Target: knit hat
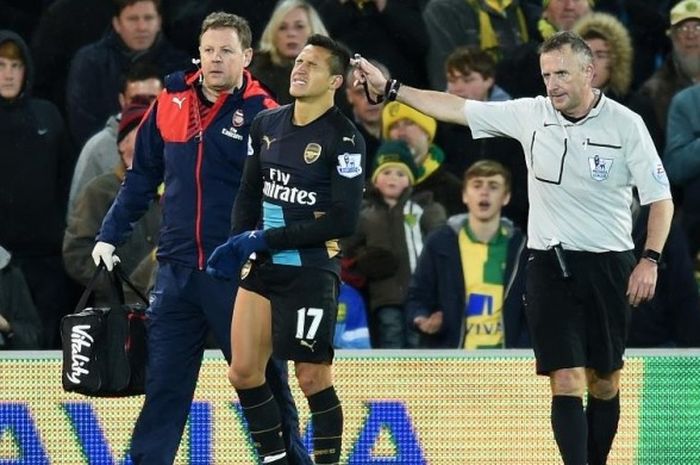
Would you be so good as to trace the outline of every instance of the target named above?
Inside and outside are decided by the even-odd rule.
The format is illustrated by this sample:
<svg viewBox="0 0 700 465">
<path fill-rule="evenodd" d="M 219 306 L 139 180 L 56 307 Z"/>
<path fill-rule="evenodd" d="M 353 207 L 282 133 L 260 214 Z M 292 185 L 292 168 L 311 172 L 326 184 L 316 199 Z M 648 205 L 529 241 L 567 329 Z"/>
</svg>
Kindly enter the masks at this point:
<svg viewBox="0 0 700 465">
<path fill-rule="evenodd" d="M 670 25 L 674 26 L 685 20 L 692 19 L 700 20 L 700 0 L 683 0 L 673 7 L 670 12 Z"/>
<path fill-rule="evenodd" d="M 428 135 L 431 143 L 436 133 L 437 124 L 436 120 L 408 106 L 395 101 L 393 101 L 385 105 L 382 114 L 382 137 L 388 140 L 389 129 L 396 121 L 403 119 L 407 119 L 411 121 L 422 128 Z"/>
<path fill-rule="evenodd" d="M 149 110 L 150 103 L 148 99 L 134 98 L 130 104 L 122 111 L 121 118 L 119 122 L 117 137 L 117 143 L 119 143 L 134 129 L 140 124 L 145 114 Z"/>
<path fill-rule="evenodd" d="M 371 179 L 374 184 L 381 170 L 388 167 L 395 167 L 403 169 L 407 174 L 410 181 L 410 185 L 413 185 L 418 175 L 418 170 L 409 147 L 405 142 L 397 140 L 384 142 L 378 149 L 374 159 L 372 175 Z"/>
</svg>

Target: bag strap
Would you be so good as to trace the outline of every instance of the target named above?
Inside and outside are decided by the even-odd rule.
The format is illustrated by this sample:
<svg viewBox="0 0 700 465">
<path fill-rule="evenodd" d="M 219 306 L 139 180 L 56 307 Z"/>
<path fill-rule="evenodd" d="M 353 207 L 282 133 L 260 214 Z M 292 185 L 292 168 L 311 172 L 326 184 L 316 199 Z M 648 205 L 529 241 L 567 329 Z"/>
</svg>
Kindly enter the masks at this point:
<svg viewBox="0 0 700 465">
<path fill-rule="evenodd" d="M 149 301 L 141 291 L 134 285 L 130 279 L 123 270 L 119 264 L 116 264 L 114 269 L 117 280 L 122 282 L 126 284 L 143 303 L 147 306 L 149 305 Z"/>
<path fill-rule="evenodd" d="M 118 263 L 114 267 L 114 271 L 110 273 L 107 270 L 105 264 L 101 261 L 90 279 L 75 308 L 74 313 L 78 313 L 84 309 L 90 296 L 94 291 L 99 278 L 103 273 L 107 273 L 110 284 L 112 304 L 123 305 L 125 302 L 123 291 L 122 282 L 126 284 L 147 307 L 148 305 L 148 299 L 136 287 L 131 281 Z"/>
</svg>

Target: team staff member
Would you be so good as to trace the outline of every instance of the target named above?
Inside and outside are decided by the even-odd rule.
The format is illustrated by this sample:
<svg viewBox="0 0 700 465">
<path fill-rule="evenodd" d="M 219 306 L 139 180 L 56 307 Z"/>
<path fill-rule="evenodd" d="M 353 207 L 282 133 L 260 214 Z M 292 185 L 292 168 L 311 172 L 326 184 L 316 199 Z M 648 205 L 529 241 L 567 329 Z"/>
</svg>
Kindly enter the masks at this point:
<svg viewBox="0 0 700 465">
<path fill-rule="evenodd" d="M 543 43 L 540 49 L 540 66 L 548 96 L 495 103 L 470 101 L 444 93 L 414 89 L 386 79 L 365 59 L 355 60 L 358 79 L 367 81 L 372 92 L 396 99 L 438 119 L 470 126 L 474 137 L 510 136 L 520 141 L 526 155 L 530 207 L 528 247 L 532 250 L 527 272 L 528 318 L 539 374 L 549 375 L 552 392 L 552 428 L 565 465 L 605 464 L 619 421 L 619 383 L 630 307 L 653 297 L 657 276 L 657 264 L 669 230 L 673 209 L 668 181 L 652 141 L 640 117 L 591 87 L 594 72 L 591 50 L 579 36 L 569 32 L 559 32 Z M 631 206 L 633 185 L 637 186 L 642 204 L 651 204 L 644 257 L 635 265 L 633 254 Z M 586 413 L 582 407 L 582 395 L 589 388 Z"/>
<path fill-rule="evenodd" d="M 159 185 L 164 181 L 165 191 L 162 197 L 163 216 L 158 251 L 159 268 L 148 317 L 148 354 L 146 398 L 133 433 L 131 455 L 135 464 L 150 465 L 172 464 L 180 441 L 193 396 L 208 330 L 212 329 L 226 358 L 230 363 L 230 325 L 236 283 L 217 280 L 205 273 L 205 258 L 228 236 L 233 202 L 238 191 L 246 153 L 249 127 L 259 111 L 278 106 L 244 68 L 251 60 L 251 32 L 246 21 L 238 16 L 219 12 L 205 17 L 200 38 L 201 72 L 176 74 L 166 78 L 166 86 L 141 124 L 137 137 L 133 166 L 103 222 L 93 254 L 96 264 L 102 259 L 111 270 L 115 246 L 124 243 L 136 220 L 145 212 Z M 283 431 L 295 464 L 311 464 L 299 436 L 297 414 L 286 379 L 286 364 L 278 361 L 269 363 L 267 373 L 283 414 Z"/>
<path fill-rule="evenodd" d="M 265 364 L 271 353 L 281 359 L 294 360 L 297 378 L 312 414 L 314 456 L 317 464 L 339 464 L 343 423 L 342 409 L 333 385 L 331 365 L 333 357 L 333 335 L 336 322 L 339 279 L 338 238 L 353 234 L 358 219 L 364 180 L 365 143 L 355 126 L 334 105 L 334 92 L 341 87 L 349 65 L 349 53 L 335 41 L 320 35 L 312 35 L 296 59 L 291 74 L 290 93 L 295 100 L 293 104 L 261 113 L 253 123 L 250 135 L 251 155 L 246 162 L 240 193 L 235 202 L 232 237 L 213 254 L 209 261 L 210 273 L 233 277 L 253 251 L 257 258 L 242 269 L 240 287 L 236 298 L 232 332 L 233 361 L 229 370 L 229 379 L 237 391 L 262 463 L 287 464 L 279 432 L 279 413 L 265 378 Z M 261 209 L 264 231 L 255 230 L 261 219 Z"/>
</svg>

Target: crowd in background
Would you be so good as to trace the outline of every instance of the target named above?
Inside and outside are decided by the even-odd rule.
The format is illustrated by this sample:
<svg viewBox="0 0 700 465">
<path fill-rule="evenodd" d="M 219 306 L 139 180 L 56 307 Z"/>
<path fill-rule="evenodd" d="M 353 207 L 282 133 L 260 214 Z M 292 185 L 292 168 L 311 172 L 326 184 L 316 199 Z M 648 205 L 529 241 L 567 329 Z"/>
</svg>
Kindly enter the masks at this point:
<svg viewBox="0 0 700 465">
<path fill-rule="evenodd" d="M 649 130 L 672 183 L 677 216 L 663 254 L 655 299 L 633 310 L 629 347 L 700 347 L 700 308 L 697 278 L 700 231 L 700 0 L 275 0 L 92 0 L 88 10 L 80 0 L 38 0 L 21 2 L 0 1 L 0 349 L 51 349 L 59 347 L 58 325 L 62 316 L 73 311 L 82 289 L 95 271 L 89 254 L 102 221 L 131 162 L 138 125 L 170 72 L 195 67 L 200 23 L 209 12 L 221 10 L 239 14 L 250 21 L 255 51 L 249 70 L 285 104 L 291 102 L 287 84 L 294 60 L 310 34 L 320 33 L 341 41 L 403 83 L 441 90 L 474 100 L 497 101 L 544 94 L 536 47 L 559 29 L 577 31 L 593 51 L 596 73 L 593 86 L 639 114 Z M 527 151 L 510 139 L 473 139 L 469 128 L 440 122 L 398 102 L 373 105 L 349 77 L 336 100 L 366 138 L 367 154 L 365 202 L 356 234 L 342 240 L 344 252 L 337 347 L 430 348 L 528 347 L 524 322 L 521 258 L 527 230 Z M 117 249 L 123 268 L 145 292 L 151 288 L 160 223 L 159 198 L 154 198 L 149 213 L 140 221 L 126 245 Z M 468 287 L 492 279 L 472 273 L 475 260 L 496 270 L 499 298 L 488 302 Z M 641 254 L 649 211 L 635 204 L 634 241 Z M 104 285 L 92 298 L 97 306 L 109 301 Z"/>
</svg>

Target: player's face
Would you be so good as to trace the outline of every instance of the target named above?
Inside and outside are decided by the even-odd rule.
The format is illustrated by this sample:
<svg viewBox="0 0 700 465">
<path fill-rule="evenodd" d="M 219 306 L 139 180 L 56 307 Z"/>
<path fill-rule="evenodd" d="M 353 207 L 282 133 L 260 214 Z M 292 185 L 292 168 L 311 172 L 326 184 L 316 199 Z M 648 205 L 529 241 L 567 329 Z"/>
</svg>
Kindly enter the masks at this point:
<svg viewBox="0 0 700 465">
<path fill-rule="evenodd" d="M 541 54 L 540 59 L 541 70 L 547 93 L 554 107 L 561 112 L 567 115 L 578 116 L 587 109 L 586 97 L 590 95 L 593 72 L 593 64 L 584 65 L 579 57 L 571 50 L 570 46 L 566 45 L 560 49 Z"/>
<path fill-rule="evenodd" d="M 330 52 L 324 48 L 312 45 L 306 45 L 297 57 L 294 64 L 291 74 L 289 94 L 296 99 L 302 99 L 315 98 L 329 93 L 334 93 L 337 88 L 342 84 L 342 77 L 339 75 L 332 75 L 330 71 L 329 61 L 331 56 Z"/>
<path fill-rule="evenodd" d="M 481 101 L 486 101 L 490 90 L 494 83 L 493 78 L 484 78 L 482 74 L 475 72 L 464 74 L 456 70 L 452 70 L 447 75 L 447 92 L 451 94 L 459 96 L 466 99 Z"/>
<path fill-rule="evenodd" d="M 289 11 L 284 17 L 275 35 L 275 46 L 280 56 L 285 58 L 292 59 L 296 57 L 301 51 L 308 38 L 311 34 L 311 27 L 307 12 L 301 7 Z"/>
<path fill-rule="evenodd" d="M 252 49 L 243 49 L 237 31 L 231 28 L 208 29 L 201 37 L 199 51 L 200 51 L 201 67 L 203 73 L 205 86 L 214 91 L 220 92 L 238 88 L 242 85 L 244 68 L 249 64 L 252 57 Z"/>
<path fill-rule="evenodd" d="M 505 180 L 501 174 L 492 176 L 482 176 L 474 177 L 468 180 L 466 187 L 463 191 L 463 202 L 468 208 L 470 215 L 483 222 L 487 222 L 500 216 L 501 209 L 510 201 L 510 194 L 506 189 Z"/>
<path fill-rule="evenodd" d="M 384 198 L 394 199 L 398 199 L 410 184 L 410 180 L 406 171 L 407 170 L 394 166 L 388 166 L 380 171 L 375 181 L 375 185 Z"/>
<path fill-rule="evenodd" d="M 594 74 L 592 82 L 592 86 L 596 88 L 601 89 L 607 85 L 611 75 L 611 55 L 610 48 L 606 40 L 596 38 L 587 40 L 586 41 L 593 54 Z"/>
<path fill-rule="evenodd" d="M 11 100 L 17 97 L 21 90 L 24 81 L 25 71 L 25 67 L 22 61 L 17 59 L 11 59 L 3 57 L 0 57 L 0 97 Z"/>
<path fill-rule="evenodd" d="M 157 10 L 154 2 L 149 0 L 143 0 L 135 3 L 124 8 L 118 16 L 114 17 L 112 22 L 115 30 L 124 42 L 131 50 L 138 51 L 146 50 L 152 46 L 161 28 L 161 18 Z"/>
</svg>

